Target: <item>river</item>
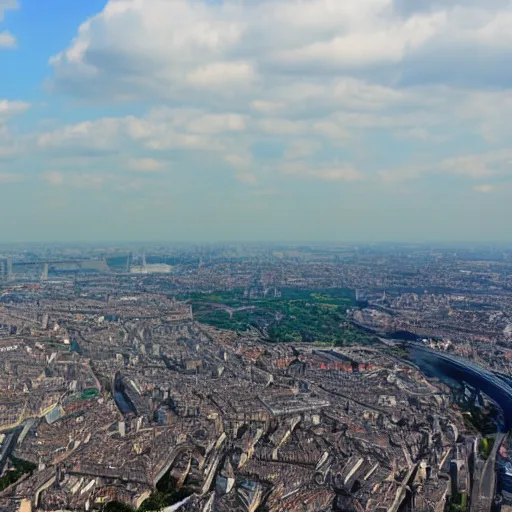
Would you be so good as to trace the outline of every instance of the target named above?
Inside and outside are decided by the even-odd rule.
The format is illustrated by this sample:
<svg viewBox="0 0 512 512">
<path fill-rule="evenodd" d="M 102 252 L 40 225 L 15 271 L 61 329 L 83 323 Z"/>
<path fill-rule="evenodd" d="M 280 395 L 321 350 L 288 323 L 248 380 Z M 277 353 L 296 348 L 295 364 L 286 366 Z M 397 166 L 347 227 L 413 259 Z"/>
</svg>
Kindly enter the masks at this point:
<svg viewBox="0 0 512 512">
<path fill-rule="evenodd" d="M 498 424 L 499 431 L 506 432 L 512 429 L 512 390 L 511 381 L 469 361 L 431 350 L 418 343 L 408 343 L 410 359 L 428 376 L 440 378 L 448 384 L 464 382 L 488 396 L 502 411 L 504 420 L 502 424 Z M 498 487 L 501 492 L 512 493 L 512 460 L 509 452 L 497 458 Z"/>
<path fill-rule="evenodd" d="M 503 412 L 504 423 L 499 428 L 504 432 L 508 432 L 512 427 L 512 386 L 504 379 L 491 371 L 471 362 L 450 354 L 440 353 L 427 348 L 418 343 L 408 343 L 409 351 L 411 361 L 417 365 L 427 376 L 440 378 L 449 384 L 464 382 L 488 396 Z"/>
</svg>

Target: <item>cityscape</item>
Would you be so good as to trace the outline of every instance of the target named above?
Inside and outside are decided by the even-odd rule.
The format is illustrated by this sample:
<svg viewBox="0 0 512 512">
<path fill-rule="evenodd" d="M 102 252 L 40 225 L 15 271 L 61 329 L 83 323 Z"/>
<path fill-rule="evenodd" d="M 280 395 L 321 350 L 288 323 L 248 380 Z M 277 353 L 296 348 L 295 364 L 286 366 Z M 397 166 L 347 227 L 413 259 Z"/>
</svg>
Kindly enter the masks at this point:
<svg viewBox="0 0 512 512">
<path fill-rule="evenodd" d="M 512 512 L 512 155 L 512 0 L 0 0 L 0 512 Z"/>
<path fill-rule="evenodd" d="M 512 425 L 512 249 L 505 246 L 405 244 L 225 244 L 50 245 L 4 245 L 0 262 L 0 511 L 158 510 L 212 511 L 512 511 L 512 439 L 507 435 Z"/>
</svg>

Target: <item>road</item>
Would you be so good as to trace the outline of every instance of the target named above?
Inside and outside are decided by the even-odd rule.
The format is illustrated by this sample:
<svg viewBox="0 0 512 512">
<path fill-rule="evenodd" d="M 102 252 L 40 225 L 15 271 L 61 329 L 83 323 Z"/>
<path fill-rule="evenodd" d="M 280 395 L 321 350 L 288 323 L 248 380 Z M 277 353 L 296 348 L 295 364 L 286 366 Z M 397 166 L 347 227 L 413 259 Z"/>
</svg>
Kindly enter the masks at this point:
<svg viewBox="0 0 512 512">
<path fill-rule="evenodd" d="M 498 433 L 495 440 L 491 453 L 485 462 L 480 475 L 479 478 L 475 474 L 474 486 L 471 503 L 470 512 L 490 512 L 494 500 L 496 481 L 496 455 L 507 434 Z"/>
</svg>

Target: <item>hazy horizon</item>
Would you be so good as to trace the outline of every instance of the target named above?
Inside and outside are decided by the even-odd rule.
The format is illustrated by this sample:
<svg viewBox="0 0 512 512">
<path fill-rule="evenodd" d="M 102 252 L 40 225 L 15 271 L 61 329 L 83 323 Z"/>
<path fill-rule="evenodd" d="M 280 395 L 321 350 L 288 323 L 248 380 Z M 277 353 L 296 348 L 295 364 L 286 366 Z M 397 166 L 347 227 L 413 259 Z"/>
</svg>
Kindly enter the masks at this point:
<svg viewBox="0 0 512 512">
<path fill-rule="evenodd" d="M 224 245 L 285 246 L 312 246 L 340 248 L 358 246 L 364 247 L 375 246 L 419 247 L 426 246 L 433 248 L 447 249 L 452 248 L 512 248 L 512 241 L 480 241 L 462 240 L 458 241 L 450 240 L 413 240 L 409 241 L 389 240 L 284 240 L 189 240 L 137 240 L 38 240 L 0 241 L 0 249 L 7 247 L 32 246 L 41 246 L 49 248 L 68 248 L 79 247 L 92 248 L 96 247 L 119 248 L 130 248 L 137 247 L 141 249 L 145 248 L 166 247 L 220 246 Z"/>
</svg>

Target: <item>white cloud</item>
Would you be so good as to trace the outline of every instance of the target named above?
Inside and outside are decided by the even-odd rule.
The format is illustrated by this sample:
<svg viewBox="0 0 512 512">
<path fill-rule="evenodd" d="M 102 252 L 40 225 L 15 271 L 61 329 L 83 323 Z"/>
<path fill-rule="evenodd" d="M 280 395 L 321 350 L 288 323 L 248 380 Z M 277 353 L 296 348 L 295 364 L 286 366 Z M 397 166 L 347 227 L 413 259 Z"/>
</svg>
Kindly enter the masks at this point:
<svg viewBox="0 0 512 512">
<path fill-rule="evenodd" d="M 194 70 L 187 75 L 187 82 L 193 86 L 201 88 L 222 87 L 226 86 L 233 87 L 237 87 L 250 84 L 255 79 L 255 73 L 251 64 L 244 62 L 217 62 L 200 67 Z"/>
<path fill-rule="evenodd" d="M 473 187 L 473 189 L 475 192 L 484 193 L 489 193 L 494 191 L 495 190 L 495 186 L 487 184 L 483 184 L 481 185 L 477 185 Z"/>
<path fill-rule="evenodd" d="M 73 124 L 38 134 L 36 142 L 38 149 L 61 157 L 74 155 L 78 157 L 114 155 L 135 148 L 157 151 L 177 149 L 210 151 L 235 155 L 239 153 L 243 146 L 232 137 L 245 132 L 247 120 L 244 116 L 230 113 L 220 114 L 212 114 L 195 109 L 174 109 L 163 107 L 153 109 L 143 117 L 130 116 L 105 118 Z M 138 166 L 138 170 L 152 170 L 155 166 L 154 161 L 143 161 L 131 164 Z"/>
<path fill-rule="evenodd" d="M 165 167 L 164 163 L 160 161 L 153 158 L 135 158 L 128 163 L 128 167 L 132 170 L 142 172 L 157 172 L 163 170 Z"/>
<path fill-rule="evenodd" d="M 512 170 L 512 150 L 507 150 L 494 151 L 456 156 L 448 158 L 435 162 L 429 164 L 424 162 L 401 166 L 396 168 L 379 170 L 377 174 L 383 181 L 388 183 L 416 179 L 422 176 L 430 174 L 442 175 L 447 174 L 473 180 L 509 174 Z"/>
<path fill-rule="evenodd" d="M 271 113 L 284 107 L 286 105 L 281 102 L 270 101 L 264 100 L 255 100 L 251 102 L 251 107 L 255 110 L 267 113 Z"/>
<path fill-rule="evenodd" d="M 4 15 L 5 11 L 19 8 L 19 4 L 17 0 L 0 0 L 0 22 L 2 22 L 4 18 Z"/>
<path fill-rule="evenodd" d="M 349 131 L 341 125 L 341 123 L 334 121 L 330 119 L 324 119 L 326 120 L 315 121 L 312 127 L 315 132 L 327 138 L 335 139 L 339 141 L 346 140 L 349 136 Z"/>
<path fill-rule="evenodd" d="M 406 3 L 402 0 L 265 0 L 256 2 L 191 0 L 108 0 L 104 9 L 81 25 L 74 40 L 51 60 L 54 90 L 69 92 L 75 97 L 100 102 L 141 101 L 150 108 L 147 113 L 86 121 L 37 135 L 37 148 L 50 154 L 115 155 L 130 169 L 149 172 L 161 169 L 161 159 L 182 158 L 183 168 L 205 153 L 210 167 L 231 166 L 237 179 L 265 181 L 263 167 L 277 169 L 280 175 L 331 182 L 369 179 L 360 169 L 367 169 L 385 182 L 446 174 L 485 181 L 487 177 L 506 172 L 506 158 L 477 155 L 452 156 L 447 146 L 437 153 L 431 150 L 453 139 L 479 136 L 496 145 L 505 144 L 512 117 L 512 96 L 504 77 L 512 78 L 504 65 L 500 77 L 485 72 L 485 59 L 475 59 L 479 55 L 509 61 L 512 55 L 508 32 L 510 4 L 502 0 L 424 0 Z M 269 147 L 266 163 L 257 161 L 260 143 Z M 472 77 L 478 74 L 487 87 L 477 90 Z M 412 147 L 410 162 L 403 158 L 407 145 Z M 392 139 L 393 153 L 387 149 L 387 139 Z M 463 85 L 452 86 L 459 78 Z"/>
<path fill-rule="evenodd" d="M 293 121 L 286 119 L 276 118 L 261 119 L 258 124 L 260 129 L 266 134 L 277 135 L 297 135 L 305 132 L 307 128 L 307 124 L 302 121 Z"/>
<path fill-rule="evenodd" d="M 118 120 L 127 135 L 133 139 L 142 142 L 147 148 L 160 150 L 177 148 L 190 149 L 200 149 L 218 151 L 225 150 L 222 137 L 226 134 L 243 132 L 246 128 L 246 116 L 230 113 L 219 113 L 213 114 L 196 109 L 173 109 L 165 107 L 151 109 L 148 115 L 142 118 L 130 117 Z"/>
<path fill-rule="evenodd" d="M 68 153 L 75 153 L 81 151 L 85 151 L 90 152 L 91 156 L 95 151 L 101 153 L 112 150 L 115 146 L 120 133 L 121 120 L 117 118 L 104 118 L 94 121 L 86 121 L 76 124 L 63 127 L 56 130 L 40 134 L 37 139 L 37 146 L 43 150 L 62 150 Z"/>
<path fill-rule="evenodd" d="M 437 128 L 459 121 L 465 122 L 462 130 L 475 129 L 484 140 L 498 142 L 506 136 L 510 116 L 503 116 L 504 109 L 512 114 L 510 91 L 487 87 L 482 91 L 475 90 L 470 78 L 466 87 L 451 87 L 452 80 L 475 72 L 490 86 L 499 85 L 497 76 L 477 70 L 486 63 L 466 58 L 476 45 L 493 58 L 512 57 L 512 46 L 500 42 L 506 35 L 509 5 L 502 1 L 423 0 L 414 7 L 399 0 L 307 0 L 280 0 L 255 2 L 190 0 L 109 0 L 102 11 L 82 24 L 70 45 L 51 59 L 54 88 L 89 100 L 110 101 L 144 100 L 151 105 L 180 105 L 180 108 L 156 107 L 141 117 L 128 116 L 111 121 L 99 120 L 41 136 L 39 147 L 78 147 L 96 151 L 113 150 L 133 140 L 144 149 L 163 151 L 186 149 L 216 152 L 230 165 L 240 168 L 251 164 L 250 150 L 261 138 L 295 146 L 286 150 L 287 159 L 308 157 L 308 150 L 298 148 L 303 139 L 314 139 L 324 147 L 348 148 L 372 132 L 381 131 L 400 140 L 425 145 L 444 142 L 456 132 L 447 128 L 448 137 Z M 485 167 L 463 162 L 466 175 L 481 175 Z M 457 173 L 458 162 L 444 162 L 443 172 Z M 382 170 L 382 176 L 393 180 L 394 169 Z M 418 78 L 429 75 L 424 86 Z"/>
<path fill-rule="evenodd" d="M 107 3 L 102 12 L 82 24 L 76 37 L 68 48 L 51 58 L 50 62 L 55 71 L 56 85 L 70 91 L 96 95 L 106 93 L 117 99 L 148 98 L 148 95 L 161 98 L 169 98 L 191 93 L 191 89 L 206 90 L 214 87 L 221 94 L 228 92 L 230 87 L 249 85 L 256 77 L 252 62 L 239 59 L 228 59 L 229 52 L 240 40 L 244 31 L 245 21 L 228 6 L 214 8 L 202 2 L 155 0 L 149 3 L 138 0 L 114 1 Z"/>
<path fill-rule="evenodd" d="M 317 180 L 321 181 L 334 182 L 338 181 L 353 182 L 362 181 L 366 179 L 365 174 L 350 164 L 344 164 L 332 166 L 320 165 L 316 165 L 302 161 L 284 162 L 279 167 L 279 171 L 286 176 Z"/>
<path fill-rule="evenodd" d="M 313 171 L 309 174 L 311 177 L 326 181 L 361 181 L 365 179 L 365 175 L 361 172 L 352 167 L 350 165 L 341 168 L 325 169 L 321 170 Z"/>
<path fill-rule="evenodd" d="M 7 30 L 0 30 L 0 49 L 5 48 L 14 48 L 16 45 L 16 38 Z M 0 0 L 0 24 L 4 19 L 5 11 L 19 8 L 18 0 Z"/>
<path fill-rule="evenodd" d="M 276 59 L 279 63 L 288 64 L 313 64 L 322 63 L 343 68 L 352 67 L 362 67 L 379 63 L 400 62 L 408 52 L 412 52 L 433 37 L 446 22 L 445 14 L 437 13 L 433 15 L 412 17 L 404 22 L 399 20 L 371 17 L 366 22 L 362 22 L 347 34 L 337 35 L 328 41 L 316 41 L 308 45 L 278 53 Z"/>
<path fill-rule="evenodd" d="M 212 134 L 226 132 L 240 132 L 246 130 L 246 122 L 243 116 L 235 114 L 205 114 L 194 118 L 187 123 L 186 127 L 190 132 L 197 133 Z"/>
<path fill-rule="evenodd" d="M 109 174 L 105 174 L 86 172 L 73 172 L 51 171 L 48 171 L 41 173 L 40 178 L 50 185 L 55 187 L 64 185 L 68 185 L 74 188 L 83 189 L 100 189 L 104 184 L 112 178 Z"/>
<path fill-rule="evenodd" d="M 338 80 L 333 83 L 332 89 L 333 103 L 351 108 L 372 109 L 382 108 L 401 104 L 413 101 L 412 94 L 388 87 L 373 84 L 353 78 L 348 77 L 342 80 Z"/>
<path fill-rule="evenodd" d="M 478 154 L 474 154 L 451 158 L 447 159 L 440 163 L 437 171 L 446 172 L 458 175 L 466 176 L 472 178 L 483 178 L 512 171 L 512 150 L 503 150 L 501 151 L 489 152 Z"/>
<path fill-rule="evenodd" d="M 30 104 L 25 102 L 19 101 L 9 101 L 4 99 L 0 101 L 0 123 L 2 119 L 23 113 L 30 107 Z"/>
<path fill-rule="evenodd" d="M 16 38 L 8 31 L 4 31 L 0 32 L 0 49 L 3 48 L 14 48 L 16 45 Z"/>
<path fill-rule="evenodd" d="M 499 58 L 504 62 L 510 57 L 512 36 L 510 4 L 480 0 L 464 2 L 422 2 L 428 9 L 397 8 L 397 0 L 310 0 L 303 2 L 284 0 L 245 2 L 226 0 L 220 4 L 203 0 L 151 0 L 109 0 L 102 11 L 82 24 L 70 45 L 51 59 L 56 87 L 80 96 L 126 100 L 141 98 L 147 100 L 177 99 L 195 101 L 216 96 L 247 101 L 256 111 L 274 110 L 283 101 L 272 97 L 274 91 L 285 91 L 308 79 L 310 88 L 321 89 L 330 76 L 346 75 L 334 91 L 340 101 L 351 101 L 368 108 L 400 99 L 400 94 L 390 88 L 405 77 L 409 80 L 427 72 L 431 81 L 450 83 L 451 79 L 477 73 L 489 56 Z M 485 59 L 481 61 L 465 58 L 476 47 Z M 486 73 L 486 81 L 496 80 Z"/>
<path fill-rule="evenodd" d="M 287 149 L 284 154 L 285 158 L 290 159 L 302 158 L 313 155 L 321 149 L 322 145 L 319 141 L 310 139 L 298 139 L 293 141 L 289 144 Z"/>
</svg>

